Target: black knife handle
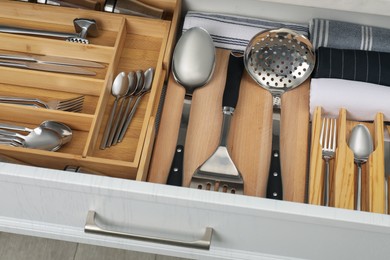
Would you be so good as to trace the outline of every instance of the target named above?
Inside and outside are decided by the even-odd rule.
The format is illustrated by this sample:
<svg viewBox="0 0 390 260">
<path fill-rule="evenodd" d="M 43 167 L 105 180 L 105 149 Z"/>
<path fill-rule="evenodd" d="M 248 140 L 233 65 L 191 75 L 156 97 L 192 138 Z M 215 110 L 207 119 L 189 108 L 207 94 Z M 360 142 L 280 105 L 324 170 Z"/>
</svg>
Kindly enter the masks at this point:
<svg viewBox="0 0 390 260">
<path fill-rule="evenodd" d="M 283 190 L 281 174 L 280 158 L 280 154 L 278 150 L 273 150 L 272 153 L 269 173 L 267 187 L 266 197 L 272 199 L 283 200 Z"/>
<path fill-rule="evenodd" d="M 232 51 L 230 54 L 227 72 L 227 76 L 223 98 L 222 107 L 228 107 L 235 108 L 238 101 L 240 84 L 244 68 L 243 55 L 239 53 Z"/>
<path fill-rule="evenodd" d="M 178 186 L 182 186 L 183 176 L 183 170 L 184 146 L 182 145 L 177 145 L 172 163 L 168 177 L 167 182 L 168 185 Z"/>
</svg>

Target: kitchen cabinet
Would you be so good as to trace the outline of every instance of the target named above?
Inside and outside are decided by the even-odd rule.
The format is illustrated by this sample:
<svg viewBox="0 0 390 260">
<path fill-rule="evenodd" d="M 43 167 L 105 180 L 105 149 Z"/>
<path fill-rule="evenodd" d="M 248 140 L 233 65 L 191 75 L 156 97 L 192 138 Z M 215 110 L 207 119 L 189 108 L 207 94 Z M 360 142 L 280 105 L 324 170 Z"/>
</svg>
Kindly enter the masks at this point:
<svg viewBox="0 0 390 260">
<path fill-rule="evenodd" d="M 390 217 L 386 215 L 333 208 L 253 197 L 209 192 L 103 176 L 88 175 L 49 169 L 4 163 L 0 163 L 0 230 L 2 231 L 98 245 L 188 258 L 207 259 L 387 259 L 390 254 Z M 281 19 L 294 22 L 308 22 L 310 18 L 319 17 L 358 22 L 390 28 L 390 1 L 325 1 L 315 2 L 306 0 L 294 1 L 281 0 L 269 1 L 245 0 L 239 1 L 227 0 L 200 1 L 184 0 L 183 5 L 183 15 L 187 9 L 222 12 L 273 19 Z M 108 230 L 157 238 L 152 241 L 83 232 L 87 216 L 90 211 L 96 212 L 95 218 L 97 225 Z M 211 243 L 209 248 L 194 248 L 187 244 L 178 245 L 164 242 L 164 240 L 195 241 L 203 237 L 207 228 L 212 228 Z"/>
</svg>

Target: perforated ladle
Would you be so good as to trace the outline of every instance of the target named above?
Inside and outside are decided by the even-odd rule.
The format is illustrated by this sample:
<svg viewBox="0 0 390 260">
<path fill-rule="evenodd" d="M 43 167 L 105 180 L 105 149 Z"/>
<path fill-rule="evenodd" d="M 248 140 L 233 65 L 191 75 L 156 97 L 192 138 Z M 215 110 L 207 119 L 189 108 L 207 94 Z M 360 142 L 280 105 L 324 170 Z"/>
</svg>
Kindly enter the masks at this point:
<svg viewBox="0 0 390 260">
<path fill-rule="evenodd" d="M 283 93 L 298 86 L 302 83 L 310 76 L 315 64 L 315 53 L 309 40 L 305 37 L 289 29 L 282 28 L 264 31 L 254 36 L 250 41 L 245 51 L 244 58 L 244 63 L 247 71 L 252 78 L 262 87 L 270 92 L 273 98 L 272 146 L 271 161 L 267 189 L 267 198 L 279 199 L 283 199 L 280 158 L 280 129 L 281 107 L 281 98 Z"/>
</svg>

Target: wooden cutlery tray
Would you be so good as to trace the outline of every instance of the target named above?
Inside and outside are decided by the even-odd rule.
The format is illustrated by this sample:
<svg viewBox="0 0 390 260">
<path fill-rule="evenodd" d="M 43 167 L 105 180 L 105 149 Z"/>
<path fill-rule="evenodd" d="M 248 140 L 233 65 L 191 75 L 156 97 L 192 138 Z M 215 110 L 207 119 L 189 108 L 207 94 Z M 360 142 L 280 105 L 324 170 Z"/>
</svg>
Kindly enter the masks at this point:
<svg viewBox="0 0 390 260">
<path fill-rule="evenodd" d="M 232 119 L 228 143 L 228 148 L 231 153 L 232 158 L 244 178 L 244 195 L 265 197 L 270 155 L 271 153 L 272 98 L 270 93 L 261 87 L 244 71 L 241 83 L 238 103 Z M 203 87 L 194 92 L 192 102 L 184 155 L 184 186 L 188 187 L 193 173 L 214 151 L 218 144 L 222 120 L 222 98 L 226 80 L 229 50 L 217 49 L 217 57 L 215 70 L 211 81 Z M 309 116 L 309 79 L 300 86 L 284 94 L 282 101 L 281 153 L 284 199 L 289 201 L 304 202 L 308 160 L 307 156 L 308 152 Z M 184 88 L 177 84 L 170 73 L 164 106 L 149 173 L 148 181 L 158 183 L 166 183 L 175 149 L 181 114 L 181 110 L 185 93 Z"/>
<path fill-rule="evenodd" d="M 347 120 L 347 111 L 341 108 L 337 120 L 337 146 L 335 158 L 330 161 L 330 206 L 349 209 L 354 209 L 354 201 L 356 194 L 356 176 L 357 168 L 354 162 L 354 155 L 352 151 L 348 146 L 349 136 L 353 127 L 358 123 L 362 123 L 368 127 L 374 142 L 374 150 L 369 157 L 368 162 L 362 165 L 362 210 L 377 213 L 385 213 L 384 161 L 384 136 L 383 132 L 384 128 L 383 114 L 378 113 L 372 122 L 360 122 Z M 321 120 L 324 116 L 321 107 L 315 109 L 312 121 L 312 132 L 309 181 L 309 204 L 322 205 L 323 197 L 324 161 L 322 158 L 322 148 L 319 142 L 322 124 Z"/>
<path fill-rule="evenodd" d="M 8 104 L 0 104 L 0 122 L 24 126 L 32 128 L 36 127 L 45 120 L 55 120 L 67 124 L 73 131 L 73 140 L 56 152 L 52 152 L 18 147 L 0 146 L 0 154 L 30 165 L 63 170 L 67 165 L 80 166 L 95 172 L 110 176 L 134 179 L 145 179 L 155 135 L 155 120 L 160 97 L 167 71 L 175 37 L 177 24 L 180 14 L 180 1 L 173 0 L 161 2 L 156 1 L 156 5 L 166 11 L 166 20 L 150 19 L 62 7 L 59 13 L 59 7 L 16 2 L 1 1 L 0 16 L 0 24 L 4 25 L 56 31 L 74 32 L 73 19 L 82 17 L 96 20 L 100 34 L 97 38 L 88 37 L 90 44 L 71 43 L 64 40 L 0 33 L 0 52 L 18 52 L 84 59 L 105 64 L 105 69 L 92 69 L 98 74 L 94 76 L 83 76 L 4 67 L 0 67 L 0 96 L 18 96 L 38 98 L 43 100 L 72 98 L 81 95 L 85 96 L 84 106 L 81 113 L 77 113 Z M 125 138 L 120 144 L 100 151 L 99 146 L 114 99 L 111 93 L 111 85 L 116 75 L 121 71 L 128 72 L 140 69 L 145 70 L 152 66 L 155 70 L 151 92 L 145 95 L 142 99 Z"/>
</svg>

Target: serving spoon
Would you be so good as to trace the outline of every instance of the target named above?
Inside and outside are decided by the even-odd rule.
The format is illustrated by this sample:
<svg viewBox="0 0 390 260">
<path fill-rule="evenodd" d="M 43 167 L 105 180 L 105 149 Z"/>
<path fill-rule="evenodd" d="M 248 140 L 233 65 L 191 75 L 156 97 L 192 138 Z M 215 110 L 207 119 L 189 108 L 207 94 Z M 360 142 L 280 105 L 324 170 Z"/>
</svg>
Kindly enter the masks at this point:
<svg viewBox="0 0 390 260">
<path fill-rule="evenodd" d="M 175 151 L 167 181 L 167 184 L 177 186 L 182 186 L 183 172 L 183 165 L 184 147 L 192 99 L 192 95 L 195 90 L 202 87 L 208 83 L 212 77 L 214 71 L 216 59 L 216 53 L 214 44 L 212 39 L 208 32 L 204 29 L 199 27 L 193 27 L 186 31 L 180 38 L 175 47 L 172 60 L 172 73 L 175 81 L 185 88 L 185 96 L 181 116 L 180 127 Z"/>
<path fill-rule="evenodd" d="M 356 210 L 361 210 L 361 185 L 362 164 L 366 163 L 370 154 L 373 152 L 373 141 L 369 130 L 366 126 L 362 124 L 358 124 L 352 129 L 349 140 L 349 148 L 353 151 L 354 155 L 354 161 L 358 167 L 357 182 L 357 193 L 355 197 L 355 206 Z"/>
</svg>

